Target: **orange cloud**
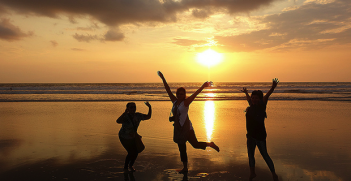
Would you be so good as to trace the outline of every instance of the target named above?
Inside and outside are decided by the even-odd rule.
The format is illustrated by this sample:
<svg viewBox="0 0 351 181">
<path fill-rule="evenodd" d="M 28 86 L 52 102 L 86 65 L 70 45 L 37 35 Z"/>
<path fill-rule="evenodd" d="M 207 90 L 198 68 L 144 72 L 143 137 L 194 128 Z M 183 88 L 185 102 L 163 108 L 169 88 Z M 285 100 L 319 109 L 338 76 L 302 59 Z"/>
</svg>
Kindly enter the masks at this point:
<svg viewBox="0 0 351 181">
<path fill-rule="evenodd" d="M 214 39 L 228 51 L 235 52 L 247 52 L 265 49 L 280 50 L 287 50 L 296 48 L 311 49 L 318 49 L 326 46 L 351 43 L 351 21 L 351 10 L 348 8 L 351 7 L 351 1 L 345 0 L 335 0 L 337 1 L 324 4 L 316 3 L 314 2 L 305 4 L 298 8 L 283 12 L 280 14 L 269 15 L 259 20 L 261 24 L 265 24 L 267 28 L 255 31 L 249 33 L 232 36 L 216 36 Z"/>
</svg>

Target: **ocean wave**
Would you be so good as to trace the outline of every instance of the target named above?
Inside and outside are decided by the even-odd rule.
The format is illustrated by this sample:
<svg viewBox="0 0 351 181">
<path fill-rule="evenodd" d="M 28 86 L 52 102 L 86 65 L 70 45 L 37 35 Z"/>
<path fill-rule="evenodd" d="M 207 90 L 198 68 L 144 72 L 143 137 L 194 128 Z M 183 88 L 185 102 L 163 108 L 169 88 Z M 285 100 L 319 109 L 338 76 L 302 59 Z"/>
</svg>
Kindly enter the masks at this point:
<svg viewBox="0 0 351 181">
<path fill-rule="evenodd" d="M 0 84 L 0 101 L 2 102 L 51 101 L 147 101 L 160 101 L 169 100 L 168 96 L 164 88 L 162 83 L 121 83 L 109 84 L 102 84 Z M 280 83 L 270 98 L 270 100 L 318 100 L 349 101 L 351 93 L 351 83 L 348 82 L 344 83 L 303 83 L 299 82 L 295 83 L 287 82 L 289 83 Z M 265 93 L 270 89 L 271 83 L 243 83 L 224 82 L 222 83 L 215 83 L 214 87 L 204 89 L 198 96 L 196 100 L 245 100 L 245 97 L 241 91 L 244 86 L 250 91 L 255 90 L 261 90 Z M 186 87 L 187 95 L 192 95 L 203 83 L 170 83 L 171 89 L 174 93 L 179 86 Z"/>
</svg>

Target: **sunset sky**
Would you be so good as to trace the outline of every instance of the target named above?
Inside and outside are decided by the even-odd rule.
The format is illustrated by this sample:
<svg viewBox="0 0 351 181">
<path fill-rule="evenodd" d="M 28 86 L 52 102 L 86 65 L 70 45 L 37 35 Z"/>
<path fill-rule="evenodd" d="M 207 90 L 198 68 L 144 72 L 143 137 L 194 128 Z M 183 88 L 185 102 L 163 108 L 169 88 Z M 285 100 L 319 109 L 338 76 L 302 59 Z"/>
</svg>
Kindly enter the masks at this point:
<svg viewBox="0 0 351 181">
<path fill-rule="evenodd" d="M 351 0 L 345 0 L 30 0 L 0 0 L 0 83 L 84 83 L 161 82 L 156 72 L 161 70 L 169 82 L 203 82 L 209 79 L 215 82 L 262 82 L 269 82 L 276 76 L 283 82 L 332 82 L 351 81 Z M 210 49 L 222 54 L 222 61 L 210 68 L 198 62 L 197 54 Z"/>
</svg>

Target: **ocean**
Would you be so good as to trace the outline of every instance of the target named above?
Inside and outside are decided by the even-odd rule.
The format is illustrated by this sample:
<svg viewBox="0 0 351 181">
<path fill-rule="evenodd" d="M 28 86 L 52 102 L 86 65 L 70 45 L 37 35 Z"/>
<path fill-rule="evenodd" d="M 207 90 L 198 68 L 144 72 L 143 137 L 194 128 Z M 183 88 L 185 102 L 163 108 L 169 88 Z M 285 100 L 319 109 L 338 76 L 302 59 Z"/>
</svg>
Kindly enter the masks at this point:
<svg viewBox="0 0 351 181">
<path fill-rule="evenodd" d="M 169 99 L 162 83 L 23 83 L 19 84 L 0 84 L 0 102 L 35 102 L 70 101 L 74 102 L 81 101 L 164 101 Z M 312 100 L 335 101 L 351 101 L 351 82 L 280 82 L 269 100 Z M 248 91 L 257 90 L 262 90 L 265 94 L 270 88 L 271 82 L 218 82 L 212 87 L 204 89 L 197 97 L 196 100 L 244 100 L 245 97 L 241 91 L 243 87 L 247 87 Z M 199 88 L 203 83 L 198 83 L 169 83 L 171 89 L 174 93 L 178 87 L 184 87 L 187 91 L 188 97 Z"/>
</svg>

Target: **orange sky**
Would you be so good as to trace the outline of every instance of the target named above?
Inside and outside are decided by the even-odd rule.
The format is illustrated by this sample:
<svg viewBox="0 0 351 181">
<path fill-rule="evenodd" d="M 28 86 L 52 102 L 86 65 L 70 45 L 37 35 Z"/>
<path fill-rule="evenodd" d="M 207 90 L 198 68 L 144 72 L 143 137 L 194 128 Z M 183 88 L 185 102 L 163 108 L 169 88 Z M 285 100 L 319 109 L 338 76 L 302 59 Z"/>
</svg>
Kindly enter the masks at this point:
<svg viewBox="0 0 351 181">
<path fill-rule="evenodd" d="M 224 0 L 75 0 L 48 1 L 44 0 L 0 0 L 0 83 L 73 83 L 160 82 L 156 72 L 161 70 L 169 82 L 202 82 L 210 79 L 215 82 L 232 81 L 236 82 L 253 81 L 270 81 L 274 76 L 285 82 L 294 81 L 305 81 L 309 82 L 320 81 L 351 81 L 351 43 L 351 2 L 347 0 L 271 0 L 249 1 Z M 223 60 L 218 64 L 210 68 L 210 78 L 207 66 L 197 63 L 197 54 L 210 48 L 223 54 Z"/>
</svg>

